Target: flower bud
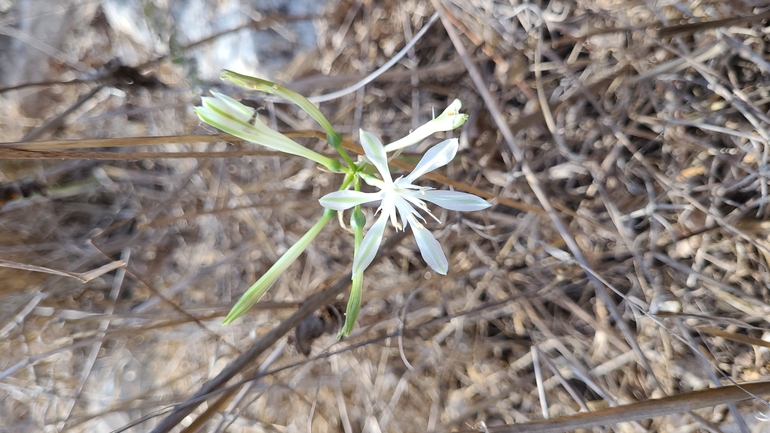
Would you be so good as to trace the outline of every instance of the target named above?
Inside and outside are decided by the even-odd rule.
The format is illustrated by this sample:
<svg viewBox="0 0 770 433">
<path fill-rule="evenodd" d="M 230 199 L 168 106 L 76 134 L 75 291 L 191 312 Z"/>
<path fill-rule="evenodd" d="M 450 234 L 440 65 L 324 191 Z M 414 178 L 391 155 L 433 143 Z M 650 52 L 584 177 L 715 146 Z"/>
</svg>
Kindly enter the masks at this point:
<svg viewBox="0 0 770 433">
<path fill-rule="evenodd" d="M 463 125 L 467 119 L 469 115 L 458 113 L 462 105 L 460 99 L 455 99 L 439 116 L 419 127 L 408 135 L 383 147 L 387 153 L 410 146 L 419 142 L 429 136 L 437 132 L 448 131 L 453 130 Z"/>
</svg>

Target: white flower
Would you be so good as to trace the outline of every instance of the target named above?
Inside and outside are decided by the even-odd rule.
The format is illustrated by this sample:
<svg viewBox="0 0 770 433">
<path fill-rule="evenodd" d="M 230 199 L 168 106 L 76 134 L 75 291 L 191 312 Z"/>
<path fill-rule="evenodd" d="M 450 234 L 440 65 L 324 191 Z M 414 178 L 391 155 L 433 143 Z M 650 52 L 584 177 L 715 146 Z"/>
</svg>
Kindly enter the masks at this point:
<svg viewBox="0 0 770 433">
<path fill-rule="evenodd" d="M 256 143 L 271 149 L 310 159 L 335 171 L 339 168 L 339 161 L 334 160 L 309 149 L 292 140 L 279 132 L 273 130 L 257 119 L 253 118 L 255 110 L 226 95 L 211 91 L 214 98 L 208 97 L 202 97 L 202 106 L 195 107 L 195 111 L 201 120 L 233 136 Z"/>
<path fill-rule="evenodd" d="M 362 146 L 368 159 L 377 169 L 382 176 L 382 180 L 364 175 L 364 180 L 370 185 L 379 188 L 380 192 L 370 193 L 355 191 L 336 191 L 321 197 L 320 202 L 324 207 L 340 211 L 368 202 L 381 201 L 379 209 L 380 216 L 364 237 L 354 260 L 353 275 L 363 272 L 373 260 L 381 243 L 387 219 L 399 230 L 411 227 L 423 258 L 432 269 L 444 276 L 448 270 L 448 262 L 438 242 L 420 221 L 426 221 L 414 208 L 419 208 L 435 219 L 440 222 L 427 208 L 425 201 L 431 202 L 449 210 L 462 211 L 475 211 L 484 209 L 490 206 L 486 201 L 474 195 L 453 191 L 437 190 L 427 187 L 416 186 L 412 183 L 420 176 L 447 164 L 455 157 L 458 147 L 457 139 L 445 140 L 428 150 L 410 175 L 393 180 L 388 167 L 386 151 L 381 142 L 373 134 L 360 130 L 360 137 Z"/>
</svg>

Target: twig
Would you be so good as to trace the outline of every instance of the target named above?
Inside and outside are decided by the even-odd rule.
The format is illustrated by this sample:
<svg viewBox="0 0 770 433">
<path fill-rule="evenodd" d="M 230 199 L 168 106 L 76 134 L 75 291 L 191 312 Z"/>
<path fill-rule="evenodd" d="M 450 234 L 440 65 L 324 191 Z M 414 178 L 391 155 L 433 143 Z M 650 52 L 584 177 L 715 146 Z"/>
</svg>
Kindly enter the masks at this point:
<svg viewBox="0 0 770 433">
<path fill-rule="evenodd" d="M 74 278 L 79 280 L 84 283 L 88 282 L 115 269 L 124 267 L 127 264 L 122 260 L 112 262 L 93 270 L 82 273 L 78 273 L 60 270 L 39 266 L 26 264 L 0 259 L 0 267 L 3 267 L 42 273 L 43 273 Z"/>
<path fill-rule="evenodd" d="M 493 119 L 516 160 L 520 164 L 528 184 L 547 213 L 555 227 L 578 263 L 587 271 L 591 268 L 573 236 L 569 233 L 544 192 L 538 179 L 523 156 L 523 151 L 518 145 L 496 102 L 487 88 L 484 80 L 475 65 L 471 62 L 459 36 L 443 12 L 442 0 L 432 0 L 433 5 L 441 14 L 442 21 L 478 91 L 484 100 Z M 632 333 L 620 314 L 604 286 L 589 272 L 588 277 L 601 300 L 607 307 L 627 341 L 637 355 L 641 363 L 650 377 L 657 381 L 652 368 L 634 338 Z"/>
<path fill-rule="evenodd" d="M 438 19 L 438 14 L 434 13 L 428 21 L 418 33 L 394 56 L 385 64 L 362 80 L 346 88 L 328 94 L 308 97 L 311 102 L 316 103 L 331 101 L 351 93 L 361 88 L 370 83 L 393 66 L 404 57 L 425 34 L 429 29 Z"/>
<path fill-rule="evenodd" d="M 247 350 L 226 367 L 214 378 L 202 385 L 198 391 L 185 402 L 176 406 L 168 416 L 153 429 L 151 433 L 164 433 L 169 431 L 207 399 L 210 393 L 219 389 L 237 374 L 253 363 L 256 358 L 275 343 L 284 335 L 301 323 L 305 318 L 320 308 L 334 300 L 337 295 L 349 286 L 352 274 L 348 271 L 344 275 L 340 276 L 324 290 L 311 296 L 290 316 L 281 322 L 267 334 L 258 340 Z M 398 243 L 404 237 L 400 235 L 395 235 L 381 248 L 378 257 L 382 257 L 387 251 Z"/>
<path fill-rule="evenodd" d="M 701 408 L 733 403 L 751 398 L 755 395 L 770 395 L 770 382 L 758 382 L 697 391 L 610 408 L 587 413 L 580 413 L 575 415 L 539 421 L 489 428 L 489 433 L 561 433 L 567 431 L 610 425 L 637 420 L 641 420 L 690 411 Z M 458 433 L 473 433 L 473 430 L 465 430 Z"/>
</svg>

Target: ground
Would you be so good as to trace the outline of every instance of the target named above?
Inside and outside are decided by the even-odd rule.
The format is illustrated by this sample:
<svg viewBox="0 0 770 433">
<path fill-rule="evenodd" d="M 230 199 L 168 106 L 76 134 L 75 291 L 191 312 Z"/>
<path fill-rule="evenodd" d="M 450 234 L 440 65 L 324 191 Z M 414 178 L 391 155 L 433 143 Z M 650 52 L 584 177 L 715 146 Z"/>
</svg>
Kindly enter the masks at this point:
<svg viewBox="0 0 770 433">
<path fill-rule="evenodd" d="M 487 431 L 770 432 L 767 416 L 770 298 L 767 173 L 770 156 L 769 17 L 763 2 L 585 0 L 577 2 L 448 0 L 294 2 L 229 0 L 59 2 L 39 0 L 0 3 L 0 190 L 0 431 L 93 431 L 364 432 Z M 432 145 L 451 136 L 461 140 L 458 157 L 421 184 L 479 194 L 493 205 L 485 211 L 460 213 L 431 207 L 441 222 L 426 221 L 450 261 L 447 276 L 437 275 L 424 263 L 412 236 L 388 228 L 381 255 L 366 272 L 362 312 L 350 338 L 336 338 L 347 300 L 354 239 L 345 225 L 333 220 L 249 313 L 226 327 L 221 321 L 241 294 L 321 217 L 320 197 L 336 189 L 343 178 L 312 163 L 222 135 L 198 119 L 192 109 L 213 89 L 256 107 L 260 118 L 315 151 L 334 156 L 317 124 L 293 106 L 218 80 L 222 68 L 267 78 L 313 98 L 355 85 L 392 59 L 413 39 L 414 47 L 380 76 L 318 106 L 354 150 L 361 127 L 389 143 L 423 124 L 457 98 L 470 118 L 461 128 L 432 136 L 391 161 L 400 176 Z M 363 208 L 371 224 L 377 206 Z"/>
</svg>

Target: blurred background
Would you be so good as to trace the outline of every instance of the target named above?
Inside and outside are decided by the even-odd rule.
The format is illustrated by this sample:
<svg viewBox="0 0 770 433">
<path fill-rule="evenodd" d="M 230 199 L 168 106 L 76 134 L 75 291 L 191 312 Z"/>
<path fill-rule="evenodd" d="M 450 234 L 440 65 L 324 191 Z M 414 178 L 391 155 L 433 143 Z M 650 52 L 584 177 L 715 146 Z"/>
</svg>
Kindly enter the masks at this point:
<svg viewBox="0 0 770 433">
<path fill-rule="evenodd" d="M 434 275 L 424 263 L 411 235 L 395 242 L 367 272 L 363 306 L 354 334 L 342 341 L 335 337 L 346 302 L 346 288 L 278 337 L 235 376 L 233 394 L 212 394 L 172 427 L 172 431 L 285 432 L 406 432 L 480 430 L 764 379 L 768 371 L 769 263 L 767 177 L 770 158 L 767 6 L 762 2 L 679 1 L 413 0 L 400 1 L 138 0 L 0 0 L 0 187 L 0 431 L 147 432 L 294 313 L 313 295 L 336 283 L 352 265 L 352 236 L 336 222 L 326 227 L 313 244 L 249 313 L 227 328 L 220 321 L 240 295 L 310 228 L 322 212 L 318 198 L 334 189 L 342 179 L 300 158 L 281 156 L 224 136 L 198 120 L 192 109 L 211 88 L 244 101 L 277 131 L 299 131 L 298 142 L 332 156 L 329 146 L 307 132 L 319 128 L 299 110 L 218 80 L 222 68 L 269 79 L 312 97 L 358 83 L 397 54 L 429 21 L 440 3 L 443 15 L 401 60 L 369 84 L 318 106 L 347 140 L 355 142 L 360 127 L 388 141 L 402 137 L 459 97 L 471 119 L 459 130 L 431 137 L 402 156 L 406 162 L 443 138 L 459 137 L 462 150 L 431 187 L 477 187 L 494 206 L 485 211 L 463 214 L 437 209 L 442 224 L 427 221 L 451 262 L 448 276 Z M 758 432 L 770 430 L 761 400 L 750 400 L 593 429 L 599 432 Z M 567 237 L 585 254 L 591 273 L 575 257 Z M 534 172 L 541 192 L 525 179 L 523 161 Z M 500 121 L 522 152 L 518 161 Z"/>
</svg>

